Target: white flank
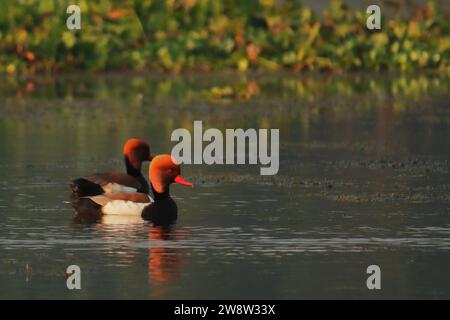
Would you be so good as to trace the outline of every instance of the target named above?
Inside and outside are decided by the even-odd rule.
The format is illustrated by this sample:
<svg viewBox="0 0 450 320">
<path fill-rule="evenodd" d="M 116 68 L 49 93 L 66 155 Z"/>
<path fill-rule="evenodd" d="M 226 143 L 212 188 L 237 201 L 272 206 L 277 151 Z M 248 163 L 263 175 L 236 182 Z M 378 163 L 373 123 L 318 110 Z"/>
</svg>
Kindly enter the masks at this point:
<svg viewBox="0 0 450 320">
<path fill-rule="evenodd" d="M 106 194 L 107 193 L 130 193 L 137 192 L 137 189 L 123 185 L 115 183 L 107 183 L 109 184 L 102 185 L 102 187 Z"/>
<path fill-rule="evenodd" d="M 102 209 L 103 214 L 108 215 L 136 215 L 140 216 L 142 212 L 145 207 L 152 203 L 140 203 L 131 201 L 117 200 L 112 200 L 107 203 Z"/>
</svg>

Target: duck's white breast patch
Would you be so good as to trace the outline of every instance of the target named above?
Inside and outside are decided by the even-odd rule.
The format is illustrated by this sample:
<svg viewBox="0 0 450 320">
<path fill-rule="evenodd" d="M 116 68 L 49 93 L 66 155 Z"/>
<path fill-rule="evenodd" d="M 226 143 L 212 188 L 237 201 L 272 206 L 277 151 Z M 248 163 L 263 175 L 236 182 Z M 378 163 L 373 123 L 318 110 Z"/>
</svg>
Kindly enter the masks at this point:
<svg viewBox="0 0 450 320">
<path fill-rule="evenodd" d="M 151 203 L 139 203 L 131 201 L 117 200 L 112 200 L 107 203 L 102 209 L 103 214 L 108 215 L 138 215 L 140 216 L 143 210 L 147 206 Z"/>
<path fill-rule="evenodd" d="M 137 192 L 137 189 L 132 187 L 130 187 L 123 185 L 115 183 L 108 183 L 104 185 L 102 185 L 102 187 L 106 194 L 107 193 L 130 193 Z"/>
</svg>

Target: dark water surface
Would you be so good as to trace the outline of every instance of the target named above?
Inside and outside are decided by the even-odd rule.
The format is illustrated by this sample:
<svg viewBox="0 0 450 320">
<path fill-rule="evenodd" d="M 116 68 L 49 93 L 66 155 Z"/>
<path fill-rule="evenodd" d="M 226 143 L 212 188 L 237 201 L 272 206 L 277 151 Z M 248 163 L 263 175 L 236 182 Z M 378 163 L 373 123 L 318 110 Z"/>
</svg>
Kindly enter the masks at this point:
<svg viewBox="0 0 450 320">
<path fill-rule="evenodd" d="M 23 79 L 1 78 L 0 92 L 0 298 L 259 298 L 282 299 L 321 298 L 450 298 L 450 131 L 449 78 L 434 76 L 355 75 L 341 77 L 276 75 L 230 76 L 126 76 L 120 75 Z M 182 174 L 195 183 L 195 188 L 171 187 L 179 208 L 178 224 L 169 229 L 156 228 L 139 219 L 108 217 L 95 224 L 73 223 L 74 211 L 66 202 L 69 192 L 67 183 L 70 178 L 99 171 L 123 170 L 121 151 L 123 143 L 128 137 L 143 137 L 150 142 L 153 153 L 169 153 L 173 145 L 170 140 L 171 131 L 182 126 L 191 130 L 194 120 L 203 120 L 204 127 L 231 128 L 280 128 L 280 170 L 277 176 L 260 177 L 259 166 L 226 166 L 184 165 Z M 369 291 L 366 286 L 366 267 L 373 264 L 380 265 L 382 274 L 382 291 Z M 71 291 L 66 288 L 65 269 L 74 263 L 82 269 L 82 289 Z"/>
</svg>

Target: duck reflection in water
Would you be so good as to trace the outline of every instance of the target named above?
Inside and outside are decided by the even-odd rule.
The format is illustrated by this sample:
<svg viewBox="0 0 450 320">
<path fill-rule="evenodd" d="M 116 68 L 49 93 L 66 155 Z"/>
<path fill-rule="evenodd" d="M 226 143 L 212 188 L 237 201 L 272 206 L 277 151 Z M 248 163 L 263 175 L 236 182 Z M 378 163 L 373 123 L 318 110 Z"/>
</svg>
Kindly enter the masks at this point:
<svg viewBox="0 0 450 320">
<path fill-rule="evenodd" d="M 179 276 L 183 260 L 180 249 L 176 247 L 176 242 L 185 238 L 186 234 L 186 230 L 181 230 L 174 225 L 166 226 L 148 226 L 142 218 L 137 216 L 111 215 L 104 215 L 94 222 L 100 227 L 94 230 L 101 231 L 101 238 L 111 240 L 119 238 L 128 239 L 142 239 L 142 236 L 146 236 L 148 240 L 146 249 L 130 246 L 125 249 L 118 250 L 114 245 L 104 244 L 107 254 L 116 257 L 121 266 L 127 265 L 135 270 L 141 270 L 146 278 L 149 292 L 148 298 L 153 299 L 161 299 L 170 296 L 170 291 Z M 142 270 L 141 255 L 145 255 L 146 262 L 145 270 Z M 81 215 L 77 215 L 75 222 L 87 222 L 88 220 L 81 221 Z"/>
<path fill-rule="evenodd" d="M 175 281 L 179 274 L 182 262 L 182 258 L 178 249 L 169 245 L 173 241 L 178 240 L 179 234 L 173 230 L 173 226 L 159 226 L 157 227 L 149 227 L 148 238 L 149 238 L 148 261 L 148 283 L 151 289 L 150 298 L 155 299 L 162 298 L 168 295 L 169 285 Z"/>
</svg>

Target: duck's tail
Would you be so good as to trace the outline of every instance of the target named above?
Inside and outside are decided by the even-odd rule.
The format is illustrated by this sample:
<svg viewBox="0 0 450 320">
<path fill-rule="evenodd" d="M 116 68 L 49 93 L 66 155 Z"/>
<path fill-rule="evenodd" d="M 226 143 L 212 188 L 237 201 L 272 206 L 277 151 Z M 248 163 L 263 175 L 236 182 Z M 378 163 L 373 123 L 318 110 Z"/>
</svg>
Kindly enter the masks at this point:
<svg viewBox="0 0 450 320">
<path fill-rule="evenodd" d="M 101 187 L 101 186 L 84 178 L 79 178 L 72 180 L 70 183 L 70 187 L 72 191 L 73 196 L 78 197 L 92 196 L 99 195 L 104 193 L 104 191 Z"/>
</svg>

